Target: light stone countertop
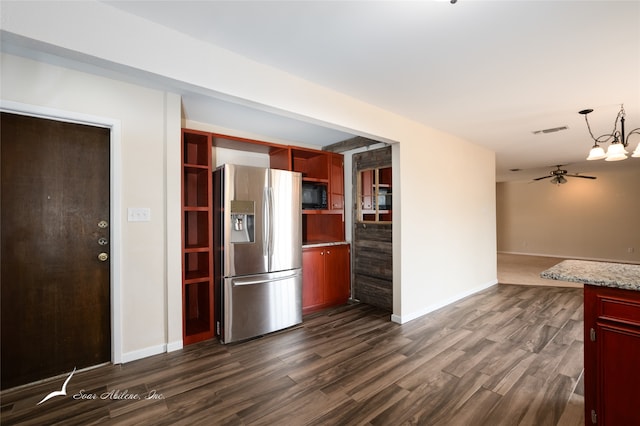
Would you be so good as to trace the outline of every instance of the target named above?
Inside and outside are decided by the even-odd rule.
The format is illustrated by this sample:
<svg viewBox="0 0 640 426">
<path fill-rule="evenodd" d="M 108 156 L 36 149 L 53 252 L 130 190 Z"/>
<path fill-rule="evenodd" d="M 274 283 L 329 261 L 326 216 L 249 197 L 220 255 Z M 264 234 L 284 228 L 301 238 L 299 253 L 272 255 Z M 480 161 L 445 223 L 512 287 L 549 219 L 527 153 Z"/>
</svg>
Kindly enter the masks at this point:
<svg viewBox="0 0 640 426">
<path fill-rule="evenodd" d="M 630 290 L 640 291 L 640 265 L 604 262 L 575 260 L 565 260 L 539 274 L 542 278 L 575 282 L 592 285 Z"/>
<path fill-rule="evenodd" d="M 347 241 L 340 241 L 338 242 L 328 242 L 314 243 L 304 244 L 303 243 L 302 248 L 306 248 L 319 247 L 328 246 L 345 245 L 350 243 Z"/>
</svg>

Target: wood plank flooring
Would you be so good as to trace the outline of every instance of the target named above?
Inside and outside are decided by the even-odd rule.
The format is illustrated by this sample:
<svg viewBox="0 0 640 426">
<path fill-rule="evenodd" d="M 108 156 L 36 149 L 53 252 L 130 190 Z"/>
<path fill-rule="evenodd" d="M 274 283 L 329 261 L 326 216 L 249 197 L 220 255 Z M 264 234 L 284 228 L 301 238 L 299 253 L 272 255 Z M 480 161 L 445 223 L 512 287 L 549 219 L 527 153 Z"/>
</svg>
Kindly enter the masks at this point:
<svg viewBox="0 0 640 426">
<path fill-rule="evenodd" d="M 301 326 L 246 342 L 224 346 L 214 341 L 190 345 L 182 350 L 121 365 L 109 365 L 75 373 L 67 384 L 67 396 L 57 396 L 37 406 L 47 393 L 60 389 L 67 376 L 2 393 L 1 424 L 29 424 L 246 425 L 583 425 L 583 290 L 574 288 L 498 285 L 401 326 L 391 322 L 389 313 L 364 304 L 349 305 L 307 316 Z M 73 399 L 81 395 L 97 399 Z M 145 399 L 153 394 L 158 399 Z"/>
</svg>

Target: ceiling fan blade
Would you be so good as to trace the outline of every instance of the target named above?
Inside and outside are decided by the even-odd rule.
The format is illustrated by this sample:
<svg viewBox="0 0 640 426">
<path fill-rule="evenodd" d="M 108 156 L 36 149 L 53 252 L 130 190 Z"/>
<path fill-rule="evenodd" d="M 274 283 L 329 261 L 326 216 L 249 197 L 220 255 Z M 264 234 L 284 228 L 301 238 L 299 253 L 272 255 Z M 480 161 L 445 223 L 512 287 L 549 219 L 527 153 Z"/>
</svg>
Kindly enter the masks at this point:
<svg viewBox="0 0 640 426">
<path fill-rule="evenodd" d="M 593 176 L 577 175 L 565 175 L 569 177 L 574 177 L 590 179 L 596 179 L 598 178 Z"/>
<path fill-rule="evenodd" d="M 550 175 L 546 176 L 535 178 L 532 180 L 536 181 L 549 178 L 554 177 L 553 175 Z"/>
</svg>

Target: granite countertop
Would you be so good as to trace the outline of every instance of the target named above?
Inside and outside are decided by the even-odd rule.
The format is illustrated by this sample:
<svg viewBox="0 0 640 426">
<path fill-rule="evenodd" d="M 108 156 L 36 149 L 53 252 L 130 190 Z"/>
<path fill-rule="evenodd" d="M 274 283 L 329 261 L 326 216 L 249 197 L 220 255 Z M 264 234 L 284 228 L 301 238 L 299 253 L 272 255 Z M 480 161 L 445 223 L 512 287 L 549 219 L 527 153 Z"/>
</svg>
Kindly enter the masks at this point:
<svg viewBox="0 0 640 426">
<path fill-rule="evenodd" d="M 592 285 L 640 291 L 640 265 L 578 260 L 565 260 L 539 274 L 542 278 L 575 282 Z"/>
<path fill-rule="evenodd" d="M 326 246 L 345 245 L 350 243 L 346 241 L 342 241 L 334 242 L 336 241 L 332 242 L 328 242 L 310 243 L 303 244 L 302 247 L 304 248 L 319 247 Z"/>
</svg>

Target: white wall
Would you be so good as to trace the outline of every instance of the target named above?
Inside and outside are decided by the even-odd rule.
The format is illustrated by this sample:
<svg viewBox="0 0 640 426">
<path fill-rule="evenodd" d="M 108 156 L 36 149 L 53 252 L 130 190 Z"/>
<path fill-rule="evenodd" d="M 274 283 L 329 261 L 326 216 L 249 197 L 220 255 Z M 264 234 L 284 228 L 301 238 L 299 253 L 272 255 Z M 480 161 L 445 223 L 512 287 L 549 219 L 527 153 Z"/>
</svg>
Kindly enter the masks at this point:
<svg viewBox="0 0 640 426">
<path fill-rule="evenodd" d="M 396 234 L 400 234 L 400 246 L 401 256 L 397 259 L 394 251 L 394 307 L 400 293 L 399 313 L 395 306 L 393 315 L 399 315 L 398 322 L 410 320 L 496 283 L 495 166 L 494 153 L 434 131 L 428 132 L 424 131 L 406 143 L 401 143 L 399 147 L 399 168 L 399 179 L 394 175 L 394 182 L 400 181 L 401 201 L 399 219 L 395 202 L 398 186 L 394 184 L 394 248 Z M 400 289 L 396 284 L 396 273 L 400 273 Z M 401 229 L 397 233 L 397 224 Z"/>
<path fill-rule="evenodd" d="M 134 70 L 165 81 L 170 81 L 202 94 L 232 98 L 242 103 L 324 124 L 383 141 L 394 142 L 394 182 L 402 182 L 394 191 L 394 321 L 404 322 L 470 293 L 497 282 L 496 263 L 494 154 L 460 139 L 433 130 L 392 113 L 176 32 L 124 13 L 99 2 L 2 2 L 2 27 L 12 34 L 57 46 L 59 53 L 87 60 L 98 57 L 103 67 Z M 141 140 L 126 140 L 132 147 L 131 156 L 125 160 L 126 202 L 153 204 L 151 198 L 162 198 L 164 189 L 157 179 L 161 161 L 151 153 L 142 172 L 131 169 L 153 145 L 150 139 L 163 140 L 165 123 L 157 118 L 151 104 L 142 109 L 132 107 L 153 94 L 162 97 L 161 93 L 131 86 L 131 93 L 141 91 L 141 97 L 127 96 L 129 104 L 104 112 L 116 115 L 127 121 L 127 134 L 134 134 Z M 125 242 L 127 252 L 141 261 L 141 268 L 125 271 L 128 282 L 145 282 L 131 291 L 131 304 L 149 302 L 154 315 L 136 324 L 124 324 L 141 341 L 127 346 L 132 348 L 158 344 L 161 327 L 155 324 L 164 305 L 161 300 L 143 293 L 156 285 L 160 268 L 153 270 L 147 266 L 160 258 L 141 248 L 159 243 L 166 244 L 161 235 L 175 231 L 167 225 L 160 233 L 143 231 L 142 227 L 128 227 Z M 68 96 L 64 86 L 38 86 L 39 92 L 33 96 L 33 102 L 46 103 L 55 98 Z M 69 107 L 90 109 L 98 108 L 90 98 L 92 91 L 71 90 L 75 97 Z M 38 75 L 29 76 L 38 83 Z"/>
<path fill-rule="evenodd" d="M 502 252 L 622 262 L 640 263 L 640 232 L 637 228 L 640 209 L 640 168 L 629 162 L 640 162 L 640 159 L 630 158 L 624 166 L 620 162 L 613 163 L 605 170 L 588 174 L 596 176 L 596 180 L 569 178 L 567 184 L 553 185 L 547 180 L 536 182 L 505 182 L 497 184 L 497 222 L 498 250 Z"/>
</svg>

